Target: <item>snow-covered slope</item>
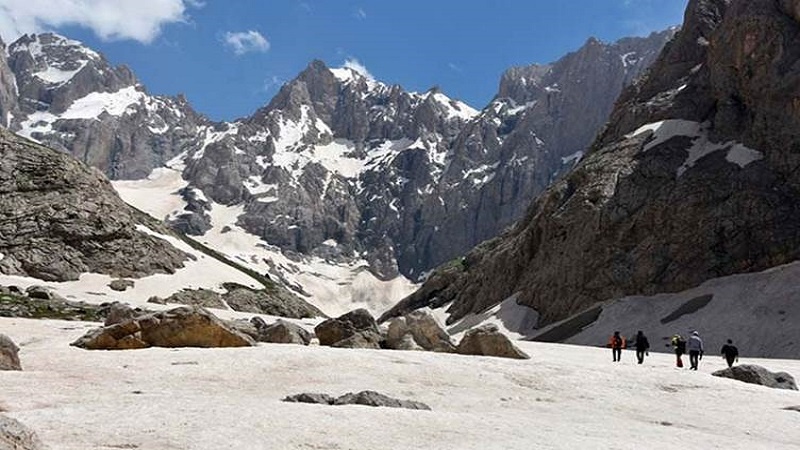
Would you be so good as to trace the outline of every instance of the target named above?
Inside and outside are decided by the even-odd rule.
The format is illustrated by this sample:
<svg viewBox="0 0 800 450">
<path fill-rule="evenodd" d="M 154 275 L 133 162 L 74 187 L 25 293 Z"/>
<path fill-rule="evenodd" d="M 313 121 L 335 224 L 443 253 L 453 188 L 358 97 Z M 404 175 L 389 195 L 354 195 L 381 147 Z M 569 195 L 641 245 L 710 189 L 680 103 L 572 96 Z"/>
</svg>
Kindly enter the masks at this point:
<svg viewBox="0 0 800 450">
<path fill-rule="evenodd" d="M 797 449 L 800 441 L 799 412 L 783 409 L 800 404 L 800 393 L 767 388 L 710 376 L 710 372 L 724 367 L 722 359 L 711 354 L 701 361 L 699 372 L 675 369 L 672 355 L 652 353 L 643 366 L 635 364 L 633 353 L 625 351 L 622 362 L 615 365 L 606 349 L 527 342 L 517 344 L 533 357 L 525 361 L 422 352 L 342 349 L 273 344 L 237 349 L 149 349 L 106 352 L 81 350 L 67 345 L 93 325 L 83 323 L 0 318 L 0 330 L 21 345 L 22 372 L 0 372 L 2 412 L 31 427 L 52 450 L 86 450 L 116 448 L 159 449 L 395 449 L 426 448 L 462 450 L 505 449 L 629 449 L 721 448 L 730 449 Z M 339 395 L 368 389 L 429 404 L 431 412 L 356 406 L 329 406 L 280 402 L 282 397 L 306 391 Z M 756 360 L 742 357 L 741 362 L 760 364 L 772 370 L 800 374 L 800 362 L 792 360 Z"/>
</svg>

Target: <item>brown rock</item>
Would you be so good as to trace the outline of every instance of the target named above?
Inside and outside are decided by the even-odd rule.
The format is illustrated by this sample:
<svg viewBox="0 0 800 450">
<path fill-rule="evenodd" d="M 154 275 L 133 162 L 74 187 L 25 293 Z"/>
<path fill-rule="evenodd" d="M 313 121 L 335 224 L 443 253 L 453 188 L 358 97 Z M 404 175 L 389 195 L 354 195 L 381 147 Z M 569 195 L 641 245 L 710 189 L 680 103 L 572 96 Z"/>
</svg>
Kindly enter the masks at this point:
<svg viewBox="0 0 800 450">
<path fill-rule="evenodd" d="M 414 346 L 426 350 L 440 352 L 455 352 L 456 347 L 452 344 L 449 334 L 441 327 L 433 316 L 428 311 L 416 310 L 400 318 L 394 319 L 389 326 L 386 340 L 388 348 L 399 349 L 413 349 Z M 409 336 L 414 345 L 409 345 Z"/>
<path fill-rule="evenodd" d="M 347 313 L 339 317 L 326 320 L 322 322 L 315 327 L 315 333 L 321 345 L 332 345 L 338 342 L 349 338 L 355 334 L 370 334 L 380 336 L 380 332 L 374 319 L 368 311 L 364 309 L 358 309 Z M 371 337 L 364 340 L 371 340 L 374 338 Z"/>
<path fill-rule="evenodd" d="M 467 331 L 457 348 L 457 353 L 465 355 L 473 355 L 492 356 L 519 359 L 529 359 L 530 357 L 514 345 L 506 336 L 499 332 L 497 326 L 492 324 L 488 324 L 477 328 Z"/>
<path fill-rule="evenodd" d="M 13 341 L 7 336 L 3 334 L 0 334 L 0 370 L 22 370 L 18 354 L 19 349 Z"/>
</svg>

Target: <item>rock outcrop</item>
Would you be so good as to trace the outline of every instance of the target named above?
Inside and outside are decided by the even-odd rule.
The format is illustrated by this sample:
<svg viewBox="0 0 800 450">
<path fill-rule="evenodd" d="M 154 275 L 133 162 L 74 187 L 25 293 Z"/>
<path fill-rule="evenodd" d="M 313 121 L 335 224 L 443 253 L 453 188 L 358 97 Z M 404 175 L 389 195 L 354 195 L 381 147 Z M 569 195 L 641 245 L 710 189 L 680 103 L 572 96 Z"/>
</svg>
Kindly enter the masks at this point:
<svg viewBox="0 0 800 450">
<path fill-rule="evenodd" d="M 172 310 L 139 316 L 105 327 L 91 331 L 70 345 L 90 350 L 118 350 L 157 347 L 232 347 L 251 346 L 255 344 L 250 337 L 232 329 L 206 310 L 196 307 L 181 307 Z"/>
<path fill-rule="evenodd" d="M 25 425 L 15 419 L 0 415 L 0 449 L 9 450 L 44 450 L 48 447 L 44 446 L 36 433 Z"/>
<path fill-rule="evenodd" d="M 539 197 L 518 224 L 500 237 L 484 243 L 466 255 L 458 272 L 432 276 L 430 283 L 440 282 L 440 289 L 423 288 L 394 309 L 393 316 L 414 307 L 451 304 L 449 323 L 497 304 L 516 293 L 520 304 L 537 309 L 541 326 L 582 311 L 597 302 L 630 295 L 684 290 L 712 278 L 738 273 L 759 271 L 800 258 L 800 151 L 800 114 L 796 113 L 800 74 L 796 67 L 800 58 L 800 23 L 769 0 L 690 0 L 683 28 L 661 54 L 646 77 L 622 93 L 608 125 L 578 166 Z"/>
<path fill-rule="evenodd" d="M 366 309 L 357 309 L 338 317 L 326 320 L 317 325 L 314 330 L 320 345 L 350 348 L 380 348 L 380 344 L 383 339 L 374 319 Z"/>
<path fill-rule="evenodd" d="M 384 407 L 401 408 L 419 410 L 432 410 L 429 406 L 421 402 L 410 400 L 404 400 L 396 399 L 374 391 L 367 390 L 356 393 L 348 393 L 336 398 L 334 398 L 326 394 L 310 393 L 303 393 L 285 397 L 283 401 L 288 402 L 321 404 L 334 405 L 360 405 L 378 407 Z"/>
<path fill-rule="evenodd" d="M 754 365 L 738 365 L 729 368 L 713 372 L 714 376 L 733 379 L 747 383 L 761 385 L 766 387 L 779 389 L 798 390 L 795 380 L 791 375 L 785 372 L 772 372 L 760 366 Z"/>
<path fill-rule="evenodd" d="M 530 359 L 528 355 L 514 345 L 507 336 L 499 332 L 497 326 L 492 324 L 488 324 L 467 331 L 457 347 L 456 352 L 463 355 L 468 355 L 491 356 L 518 359 Z"/>
<path fill-rule="evenodd" d="M 272 324 L 258 327 L 259 335 L 258 341 L 268 343 L 279 343 L 292 344 L 309 345 L 313 337 L 311 333 L 299 326 L 289 322 L 280 319 Z"/>
<path fill-rule="evenodd" d="M 49 281 L 76 280 L 82 272 L 104 273 L 119 277 L 139 277 L 156 273 L 172 273 L 183 265 L 186 255 L 165 242 L 140 231 L 138 213 L 121 201 L 105 177 L 63 153 L 43 147 L 16 136 L 4 129 L 0 129 L 0 252 L 4 255 L 0 262 L 0 273 L 33 277 Z"/>
<path fill-rule="evenodd" d="M 391 349 L 404 350 L 424 350 L 450 353 L 455 352 L 456 348 L 451 341 L 449 335 L 428 311 L 414 311 L 401 317 L 393 319 L 389 324 L 386 339 L 386 346 Z"/>
<path fill-rule="evenodd" d="M 18 354 L 19 348 L 9 337 L 3 334 L 0 334 L 0 370 L 22 370 Z"/>
</svg>

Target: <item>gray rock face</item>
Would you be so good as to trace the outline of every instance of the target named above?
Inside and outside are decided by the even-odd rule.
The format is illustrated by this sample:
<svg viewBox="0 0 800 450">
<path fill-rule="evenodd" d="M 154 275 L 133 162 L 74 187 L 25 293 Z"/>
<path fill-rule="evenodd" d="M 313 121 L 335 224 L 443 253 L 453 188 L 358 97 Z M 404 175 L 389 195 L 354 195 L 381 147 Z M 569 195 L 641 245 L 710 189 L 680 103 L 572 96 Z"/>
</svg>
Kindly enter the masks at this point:
<svg viewBox="0 0 800 450">
<path fill-rule="evenodd" d="M 326 320 L 317 325 L 314 331 L 321 345 L 351 348 L 380 348 L 380 342 L 382 339 L 380 332 L 374 319 L 366 309 L 358 309 L 347 313 L 339 317 Z"/>
<path fill-rule="evenodd" d="M 516 347 L 506 336 L 499 332 L 497 325 L 489 324 L 467 331 L 461 341 L 456 348 L 456 352 L 463 355 L 468 355 L 491 356 L 518 359 L 530 359 L 528 355 Z"/>
<path fill-rule="evenodd" d="M 83 272 L 103 273 L 118 277 L 139 277 L 156 273 L 172 273 L 183 265 L 186 255 L 163 241 L 147 235 L 135 228 L 140 221 L 138 214 L 119 199 L 106 178 L 65 154 L 39 146 L 0 129 L 0 241 L 0 251 L 4 256 L 0 263 L 0 273 L 33 277 L 49 281 L 75 280 Z"/>
<path fill-rule="evenodd" d="M 181 307 L 175 309 L 136 317 L 105 327 L 91 331 L 71 344 L 89 350 L 118 350 L 157 347 L 238 347 L 255 345 L 254 341 L 248 336 L 232 329 L 214 315 L 199 307 Z"/>
<path fill-rule="evenodd" d="M 19 348 L 9 337 L 3 334 L 0 334 L 0 370 L 22 370 L 18 354 Z"/>
<path fill-rule="evenodd" d="M 6 57 L 6 45 L 0 38 L 0 126 L 9 127 L 14 113 L 18 109 L 17 100 L 18 94 L 15 76 L 11 70 Z"/>
<path fill-rule="evenodd" d="M 283 320 L 278 319 L 275 323 L 259 328 L 259 341 L 269 343 L 279 343 L 292 344 L 309 345 L 312 339 L 312 334 L 303 328 L 299 326 Z"/>
<path fill-rule="evenodd" d="M 452 343 L 448 334 L 437 322 L 435 318 L 429 313 L 424 311 L 414 311 L 404 316 L 396 318 L 389 323 L 386 341 L 387 347 L 400 350 L 412 350 L 419 349 L 440 352 L 454 353 L 456 348 Z"/>
<path fill-rule="evenodd" d="M 366 391 L 355 393 L 348 393 L 336 398 L 334 398 L 326 394 L 310 393 L 303 393 L 285 397 L 282 401 L 289 402 L 309 403 L 333 405 L 360 405 L 378 407 L 385 407 L 402 408 L 420 410 L 430 410 L 431 408 L 424 403 L 411 400 L 404 400 L 396 399 L 374 391 Z"/>
<path fill-rule="evenodd" d="M 794 390 L 798 390 L 797 386 L 794 379 L 790 374 L 783 372 L 771 372 L 763 367 L 755 365 L 739 365 L 726 369 L 713 372 L 712 375 L 725 378 L 729 378 L 748 383 L 761 385 L 772 388 Z"/>
<path fill-rule="evenodd" d="M 108 314 L 104 323 L 106 327 L 120 323 L 134 318 L 142 313 L 142 311 L 133 308 L 126 304 L 115 302 L 110 305 L 108 310 Z"/>
<path fill-rule="evenodd" d="M 759 271 L 800 258 L 800 153 L 794 150 L 800 137 L 800 116 L 793 114 L 792 100 L 800 75 L 797 68 L 800 23 L 776 8 L 774 1 L 725 1 L 699 0 L 690 2 L 684 27 L 659 57 L 647 76 L 622 94 L 609 123 L 588 154 L 575 169 L 536 200 L 518 225 L 497 239 L 486 242 L 466 256 L 462 269 L 451 276 L 445 286 L 434 292 L 424 287 L 400 306 L 452 303 L 450 322 L 496 304 L 518 292 L 519 303 L 538 310 L 542 326 L 584 310 L 597 302 L 632 294 L 649 294 L 687 289 L 709 279 L 736 273 Z M 649 123 L 654 132 L 636 129 Z"/>
<path fill-rule="evenodd" d="M 15 419 L 0 415 L 0 448 L 11 450 L 44 450 L 46 449 L 35 432 L 20 422 Z"/>
<path fill-rule="evenodd" d="M 68 152 L 85 163 L 98 168 L 111 178 L 143 178 L 189 146 L 196 145 L 198 127 L 207 122 L 195 113 L 183 97 L 172 98 L 149 96 L 126 66 L 112 67 L 104 57 L 77 42 L 54 34 L 25 35 L 9 46 L 7 66 L 0 63 L 0 85 L 3 86 L 4 65 L 13 73 L 18 89 L 16 98 L 5 99 L 0 86 L 0 110 L 10 110 L 14 115 L 7 125 L 5 114 L 2 123 L 13 130 L 53 148 Z"/>
</svg>

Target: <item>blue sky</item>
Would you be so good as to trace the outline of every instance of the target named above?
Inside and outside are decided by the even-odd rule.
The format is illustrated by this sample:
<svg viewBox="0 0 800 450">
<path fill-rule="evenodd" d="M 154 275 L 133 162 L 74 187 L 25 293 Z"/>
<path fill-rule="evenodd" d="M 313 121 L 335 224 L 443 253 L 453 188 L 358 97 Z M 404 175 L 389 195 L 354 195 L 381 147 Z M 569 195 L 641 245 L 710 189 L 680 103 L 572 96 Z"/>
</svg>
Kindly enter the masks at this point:
<svg viewBox="0 0 800 450">
<path fill-rule="evenodd" d="M 23 32 L 53 30 L 82 41 L 105 54 L 113 64 L 128 64 L 152 93 L 171 95 L 183 92 L 198 111 L 214 119 L 228 120 L 248 115 L 271 99 L 282 83 L 291 79 L 315 57 L 336 68 L 349 59 L 361 62 L 376 79 L 421 92 L 436 84 L 447 94 L 480 109 L 494 96 L 501 73 L 510 66 L 550 62 L 581 46 L 591 35 L 608 42 L 625 36 L 642 35 L 680 23 L 687 0 L 498 0 L 494 1 L 420 0 L 113 0 L 0 0 L 0 32 L 6 41 Z"/>
</svg>

